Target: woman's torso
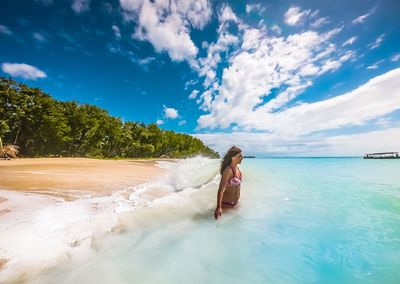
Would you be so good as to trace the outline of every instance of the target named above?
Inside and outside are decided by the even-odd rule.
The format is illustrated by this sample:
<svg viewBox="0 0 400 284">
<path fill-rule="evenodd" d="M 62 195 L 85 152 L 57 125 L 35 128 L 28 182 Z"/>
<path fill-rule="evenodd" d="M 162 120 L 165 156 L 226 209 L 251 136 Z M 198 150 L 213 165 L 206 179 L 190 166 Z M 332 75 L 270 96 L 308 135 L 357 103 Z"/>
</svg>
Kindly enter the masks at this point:
<svg viewBox="0 0 400 284">
<path fill-rule="evenodd" d="M 231 166 L 231 169 L 233 173 L 226 186 L 222 201 L 224 202 L 233 203 L 231 202 L 237 203 L 240 197 L 240 192 L 242 175 L 238 167 L 236 171 L 235 171 Z"/>
</svg>

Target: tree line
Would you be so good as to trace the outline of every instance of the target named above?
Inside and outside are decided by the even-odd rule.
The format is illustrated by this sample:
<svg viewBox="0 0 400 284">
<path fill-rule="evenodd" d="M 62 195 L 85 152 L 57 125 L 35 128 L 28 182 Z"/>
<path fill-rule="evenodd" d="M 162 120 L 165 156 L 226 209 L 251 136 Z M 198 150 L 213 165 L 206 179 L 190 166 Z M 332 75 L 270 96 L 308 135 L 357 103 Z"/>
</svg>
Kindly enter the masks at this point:
<svg viewBox="0 0 400 284">
<path fill-rule="evenodd" d="M 199 155 L 215 158 L 219 157 L 218 153 L 204 144 L 201 140 L 189 135 L 161 129 L 155 124 L 146 124 L 139 122 L 123 122 L 120 118 L 109 115 L 107 111 L 94 105 L 80 103 L 76 101 L 60 101 L 43 92 L 40 88 L 33 88 L 9 78 L 0 77 L 0 144 L 18 145 L 21 156 L 27 157 L 48 157 L 52 156 L 69 157 L 127 158 L 145 158 L 158 157 L 181 158 Z"/>
</svg>

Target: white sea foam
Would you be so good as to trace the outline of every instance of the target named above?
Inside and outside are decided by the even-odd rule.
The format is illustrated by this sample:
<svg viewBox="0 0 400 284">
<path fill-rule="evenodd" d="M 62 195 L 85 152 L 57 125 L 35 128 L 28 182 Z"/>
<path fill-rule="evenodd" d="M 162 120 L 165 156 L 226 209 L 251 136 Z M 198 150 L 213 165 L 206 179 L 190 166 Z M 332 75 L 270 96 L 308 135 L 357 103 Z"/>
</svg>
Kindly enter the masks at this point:
<svg viewBox="0 0 400 284">
<path fill-rule="evenodd" d="M 158 197 L 165 197 L 171 193 L 173 193 L 196 189 L 210 182 L 218 176 L 218 166 L 219 160 L 214 160 L 202 157 L 196 157 L 188 159 L 183 159 L 176 162 L 172 162 L 162 161 L 158 162 L 158 165 L 163 168 L 168 169 L 168 173 L 155 180 L 136 187 L 134 191 L 130 194 L 129 199 L 131 201 L 136 205 L 148 206 L 153 204 L 153 201 L 161 199 Z"/>
<path fill-rule="evenodd" d="M 124 193 L 128 193 L 128 200 L 122 192 L 103 197 L 86 197 L 73 201 L 68 202 L 53 197 L 7 191 L 0 191 L 1 196 L 8 199 L 0 204 L 0 210 L 5 207 L 12 211 L 1 217 L 0 232 L 0 258 L 8 261 L 5 266 L 0 272 L 0 282 L 6 282 L 28 280 L 37 273 L 55 266 L 64 261 L 79 259 L 86 256 L 97 247 L 106 236 L 137 225 L 142 225 L 152 220 L 145 215 L 157 218 L 165 215 L 165 208 L 177 208 L 183 203 L 190 201 L 189 193 L 206 187 L 208 183 L 215 184 L 218 176 L 218 167 L 219 161 L 201 157 L 171 161 L 158 162 L 158 166 L 168 169 L 167 173 L 145 184 L 126 189 Z"/>
</svg>

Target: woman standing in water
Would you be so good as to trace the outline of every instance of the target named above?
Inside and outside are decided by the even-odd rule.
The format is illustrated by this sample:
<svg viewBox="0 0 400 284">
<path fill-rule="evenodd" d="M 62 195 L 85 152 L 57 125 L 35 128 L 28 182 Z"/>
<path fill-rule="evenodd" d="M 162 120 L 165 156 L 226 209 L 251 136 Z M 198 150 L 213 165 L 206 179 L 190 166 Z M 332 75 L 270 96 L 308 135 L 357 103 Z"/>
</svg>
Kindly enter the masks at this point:
<svg viewBox="0 0 400 284">
<path fill-rule="evenodd" d="M 242 180 L 242 175 L 237 165 L 240 164 L 243 159 L 242 151 L 239 147 L 232 146 L 227 152 L 223 158 L 221 164 L 220 170 L 221 176 L 217 197 L 217 206 L 215 210 L 214 216 L 217 220 L 222 214 L 222 208 L 232 208 L 237 204 L 240 197 L 240 188 Z"/>
</svg>

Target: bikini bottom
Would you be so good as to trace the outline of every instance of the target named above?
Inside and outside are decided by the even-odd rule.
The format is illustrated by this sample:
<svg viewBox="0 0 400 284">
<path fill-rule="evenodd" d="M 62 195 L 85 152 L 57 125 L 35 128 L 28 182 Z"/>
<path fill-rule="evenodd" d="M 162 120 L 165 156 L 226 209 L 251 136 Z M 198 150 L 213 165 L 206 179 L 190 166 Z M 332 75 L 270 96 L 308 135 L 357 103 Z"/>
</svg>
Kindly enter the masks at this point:
<svg viewBox="0 0 400 284">
<path fill-rule="evenodd" d="M 222 204 L 225 205 L 229 206 L 230 207 L 235 207 L 233 206 L 237 205 L 238 202 L 232 202 L 222 201 Z"/>
</svg>

